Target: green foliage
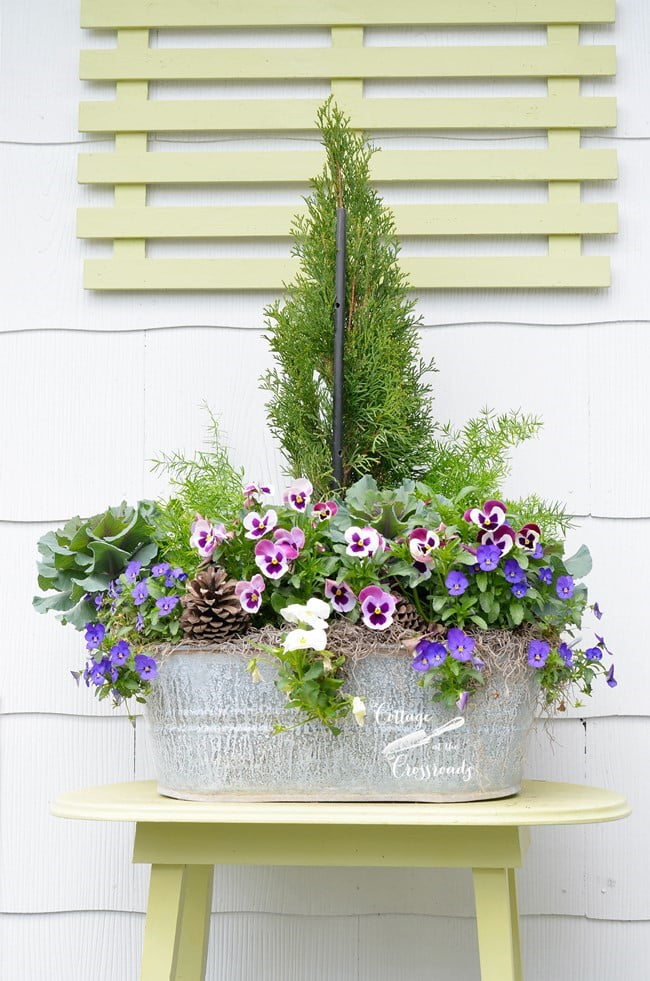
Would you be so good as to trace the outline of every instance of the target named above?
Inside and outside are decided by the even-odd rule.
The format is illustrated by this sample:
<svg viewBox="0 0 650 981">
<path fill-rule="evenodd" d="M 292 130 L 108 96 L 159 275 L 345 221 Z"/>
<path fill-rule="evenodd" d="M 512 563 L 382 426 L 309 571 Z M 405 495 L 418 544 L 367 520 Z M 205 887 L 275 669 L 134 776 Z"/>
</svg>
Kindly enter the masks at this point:
<svg viewBox="0 0 650 981">
<path fill-rule="evenodd" d="M 208 449 L 196 453 L 191 459 L 179 452 L 163 454 L 153 462 L 153 471 L 165 473 L 172 487 L 172 493 L 169 499 L 160 502 L 157 526 L 162 555 L 173 565 L 177 565 L 190 574 L 198 567 L 199 559 L 194 549 L 190 548 L 191 526 L 197 515 L 225 522 L 231 521 L 243 506 L 243 471 L 231 465 L 227 448 L 223 443 L 217 420 L 206 406 L 209 417 L 207 443 Z"/>
<path fill-rule="evenodd" d="M 542 426 L 541 420 L 516 410 L 500 415 L 485 407 L 477 417 L 471 418 L 461 430 L 454 429 L 450 423 L 437 427 L 432 443 L 429 469 L 423 479 L 435 493 L 454 499 L 471 492 L 473 498 L 483 500 L 500 494 L 501 487 L 511 470 L 509 451 L 521 443 L 535 436 Z"/>
<path fill-rule="evenodd" d="M 285 298 L 266 309 L 268 339 L 277 364 L 263 376 L 262 387 L 271 394 L 267 407 L 270 428 L 281 444 L 291 475 L 307 475 L 321 494 L 331 485 L 331 464 L 336 208 L 344 205 L 347 211 L 347 258 L 343 448 L 344 487 L 365 474 L 373 476 L 380 485 L 391 486 L 426 470 L 427 451 L 433 431 L 430 415 L 431 389 L 426 377 L 435 367 L 419 358 L 418 318 L 414 316 L 406 279 L 400 270 L 393 218 L 369 183 L 369 162 L 374 150 L 363 137 L 349 128 L 349 121 L 330 99 L 317 113 L 326 156 L 324 173 L 312 180 L 312 193 L 306 200 L 307 216 L 295 218 L 292 228 L 294 242 L 293 253 L 301 262 L 295 282 L 286 288 Z"/>
<path fill-rule="evenodd" d="M 310 649 L 285 650 L 282 646 L 273 648 L 264 648 L 277 671 L 276 687 L 286 695 L 286 707 L 298 712 L 298 721 L 290 727 L 277 723 L 273 731 L 277 734 L 310 722 L 318 722 L 331 731 L 333 735 L 339 735 L 341 731 L 338 724 L 351 710 L 353 698 L 340 691 L 344 681 L 341 670 L 346 658 L 327 651 L 318 652 Z M 247 666 L 254 679 L 258 670 L 259 657 L 251 659 Z"/>
<path fill-rule="evenodd" d="M 158 550 L 154 527 L 157 517 L 157 507 L 151 501 L 142 501 L 134 508 L 124 502 L 88 519 L 73 517 L 62 528 L 49 532 L 38 541 L 38 548 L 41 558 L 38 564 L 38 585 L 43 590 L 54 590 L 56 595 L 34 597 L 33 604 L 36 610 L 42 613 L 52 610 L 60 612 L 57 618 L 64 624 L 69 623 L 80 631 L 88 621 L 94 619 L 95 609 L 85 596 L 106 590 L 110 581 L 118 577 L 131 560 L 147 564 L 156 556 Z"/>
</svg>

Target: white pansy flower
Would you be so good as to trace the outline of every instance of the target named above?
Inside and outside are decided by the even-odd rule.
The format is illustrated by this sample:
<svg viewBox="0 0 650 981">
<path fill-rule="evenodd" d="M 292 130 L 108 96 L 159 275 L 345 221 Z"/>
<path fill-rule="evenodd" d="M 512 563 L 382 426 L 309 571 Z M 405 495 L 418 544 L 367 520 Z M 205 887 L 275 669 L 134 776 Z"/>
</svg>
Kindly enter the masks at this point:
<svg viewBox="0 0 650 981">
<path fill-rule="evenodd" d="M 309 613 L 324 620 L 328 618 L 331 612 L 330 604 L 318 598 L 312 598 L 307 601 L 306 608 Z"/>
<path fill-rule="evenodd" d="M 327 642 L 327 637 L 325 629 L 313 629 L 307 630 L 299 628 L 288 633 L 283 643 L 284 652 L 302 649 L 312 649 L 317 651 L 321 651 L 325 649 Z"/>
<path fill-rule="evenodd" d="M 352 702 L 352 712 L 359 726 L 362 727 L 365 721 L 366 709 L 364 702 L 360 697 L 354 695 Z"/>
<path fill-rule="evenodd" d="M 329 615 L 330 609 L 328 604 L 316 599 L 310 599 L 306 605 L 291 604 L 283 608 L 280 612 L 283 618 L 291 623 L 304 625 L 313 629 L 322 630 L 326 630 L 328 625 L 325 621 L 325 617 Z M 310 604 L 316 604 L 316 606 L 310 606 Z"/>
</svg>

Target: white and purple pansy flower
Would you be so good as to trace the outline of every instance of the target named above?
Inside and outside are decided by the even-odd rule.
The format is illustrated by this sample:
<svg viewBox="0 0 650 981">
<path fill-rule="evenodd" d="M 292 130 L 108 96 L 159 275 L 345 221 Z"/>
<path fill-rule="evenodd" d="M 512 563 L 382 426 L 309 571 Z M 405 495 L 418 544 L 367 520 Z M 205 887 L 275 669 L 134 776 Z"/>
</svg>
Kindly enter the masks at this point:
<svg viewBox="0 0 650 981">
<path fill-rule="evenodd" d="M 422 527 L 413 530 L 409 535 L 409 550 L 411 555 L 416 562 L 428 565 L 432 563 L 434 559 L 433 552 L 440 546 L 440 537 L 436 532 Z"/>
<path fill-rule="evenodd" d="M 254 540 L 261 538 L 266 534 L 274 529 L 277 524 L 277 514 L 273 509 L 269 509 L 263 516 L 254 511 L 249 512 L 243 519 L 243 524 L 246 529 L 245 537 Z"/>
<path fill-rule="evenodd" d="M 255 546 L 255 563 L 266 578 L 279 579 L 288 571 L 289 565 L 289 560 L 285 551 L 277 542 L 273 542 L 267 539 L 264 539 L 257 542 Z"/>
<path fill-rule="evenodd" d="M 346 613 L 352 610 L 357 602 L 355 594 L 350 587 L 345 581 L 338 583 L 334 580 L 326 578 L 325 583 L 324 593 L 334 609 L 340 613 Z"/>
<path fill-rule="evenodd" d="M 257 574 L 252 577 L 250 581 L 242 581 L 238 582 L 235 588 L 235 593 L 239 600 L 241 606 L 244 611 L 250 614 L 257 613 L 262 605 L 262 593 L 266 588 L 264 579 L 261 575 Z"/>
<path fill-rule="evenodd" d="M 211 558 L 216 549 L 227 538 L 227 532 L 225 526 L 221 523 L 214 524 L 198 515 L 191 527 L 190 546 L 196 549 L 201 557 L 207 559 Z"/>
<path fill-rule="evenodd" d="M 284 550 L 289 562 L 294 561 L 298 556 L 305 543 L 305 536 L 303 531 L 298 527 L 294 527 L 289 530 L 281 528 L 277 528 L 274 532 L 273 537 L 278 546 Z"/>
<path fill-rule="evenodd" d="M 492 531 L 484 529 L 479 531 L 478 538 L 481 545 L 494 545 L 499 549 L 502 557 L 508 553 L 513 547 L 515 539 L 515 534 L 512 528 L 507 525 L 501 525 L 496 530 Z"/>
<path fill-rule="evenodd" d="M 360 558 L 370 557 L 379 549 L 382 544 L 382 538 L 376 530 L 370 527 L 359 527 L 353 526 L 344 531 L 345 539 L 348 544 L 346 550 L 346 554 Z"/>
<path fill-rule="evenodd" d="M 283 492 L 283 502 L 293 509 L 304 514 L 313 492 L 313 487 L 309 480 L 305 478 L 299 478 Z"/>
<path fill-rule="evenodd" d="M 478 525 L 482 529 L 489 531 L 493 531 L 501 526 L 505 523 L 507 510 L 505 505 L 500 500 L 489 500 L 484 503 L 482 508 L 473 508 L 466 511 L 464 515 L 465 521 Z"/>
<path fill-rule="evenodd" d="M 394 598 L 378 586 L 370 585 L 361 590 L 359 597 L 364 625 L 370 629 L 383 630 L 391 626 L 396 605 Z"/>
<path fill-rule="evenodd" d="M 244 494 L 244 506 L 249 509 L 260 504 L 260 498 L 263 496 L 270 496 L 273 492 L 273 488 L 269 485 L 251 483 L 244 486 L 243 490 Z"/>
<path fill-rule="evenodd" d="M 335 501 L 331 500 L 316 503 L 313 508 L 313 515 L 320 521 L 325 521 L 330 520 L 335 517 L 338 512 L 338 506 Z"/>
<path fill-rule="evenodd" d="M 520 530 L 516 532 L 515 538 L 515 542 L 517 546 L 526 550 L 534 553 L 541 542 L 541 531 L 539 526 L 534 523 L 527 523 Z"/>
</svg>

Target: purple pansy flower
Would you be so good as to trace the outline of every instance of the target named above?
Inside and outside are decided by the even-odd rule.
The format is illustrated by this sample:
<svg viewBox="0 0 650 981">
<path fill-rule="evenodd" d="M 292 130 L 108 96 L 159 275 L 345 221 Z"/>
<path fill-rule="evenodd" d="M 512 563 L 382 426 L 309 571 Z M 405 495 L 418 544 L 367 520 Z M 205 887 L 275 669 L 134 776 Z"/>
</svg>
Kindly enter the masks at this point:
<svg viewBox="0 0 650 981">
<path fill-rule="evenodd" d="M 601 661 L 603 652 L 600 647 L 592 647 L 584 651 L 586 660 L 591 661 Z"/>
<path fill-rule="evenodd" d="M 261 538 L 268 532 L 272 531 L 277 524 L 277 514 L 273 509 L 269 509 L 263 516 L 253 511 L 249 512 L 243 519 L 243 524 L 246 529 L 245 537 L 249 539 L 254 540 Z"/>
<path fill-rule="evenodd" d="M 286 551 L 276 542 L 265 539 L 258 542 L 255 547 L 255 562 L 264 576 L 273 579 L 279 579 L 288 571 L 289 565 L 289 561 Z"/>
<path fill-rule="evenodd" d="M 450 595 L 462 595 L 468 587 L 469 582 L 465 576 L 460 572 L 456 570 L 452 570 L 446 575 L 445 584 Z"/>
<path fill-rule="evenodd" d="M 612 657 L 614 653 L 609 650 L 605 642 L 604 637 L 597 634 L 594 635 L 598 644 L 601 647 Z"/>
<path fill-rule="evenodd" d="M 474 639 L 467 635 L 460 628 L 453 627 L 448 630 L 447 637 L 447 644 L 449 652 L 454 659 L 464 662 L 471 660 L 475 644 Z"/>
<path fill-rule="evenodd" d="M 515 597 L 519 599 L 524 597 L 527 593 L 529 589 L 529 585 L 526 581 L 522 581 L 513 583 L 511 587 L 511 592 Z"/>
<path fill-rule="evenodd" d="M 166 562 L 161 562 L 163 563 L 158 563 L 151 568 L 151 575 L 154 577 L 166 576 L 170 572 L 171 568 L 170 564 Z"/>
<path fill-rule="evenodd" d="M 98 648 L 101 644 L 104 638 L 106 630 L 105 626 L 100 623 L 87 623 L 85 626 L 85 631 L 86 649 L 90 651 Z"/>
<path fill-rule="evenodd" d="M 533 639 L 529 642 L 528 651 L 528 665 L 535 668 L 544 668 L 550 652 L 550 645 L 545 641 Z"/>
<path fill-rule="evenodd" d="M 335 501 L 331 500 L 316 503 L 313 508 L 313 515 L 321 521 L 330 520 L 335 517 L 338 512 L 338 506 Z"/>
<path fill-rule="evenodd" d="M 171 569 L 164 583 L 166 587 L 172 587 L 178 582 L 184 582 L 188 578 L 187 574 L 181 568 L 177 567 Z"/>
<path fill-rule="evenodd" d="M 423 671 L 440 666 L 446 659 L 448 655 L 446 650 L 443 644 L 423 639 L 416 645 L 415 652 L 415 656 L 412 663 L 412 667 L 418 671 Z"/>
<path fill-rule="evenodd" d="M 551 567 L 542 567 L 538 569 L 538 577 L 541 582 L 547 585 L 552 585 L 553 573 Z"/>
<path fill-rule="evenodd" d="M 504 524 L 506 516 L 506 507 L 501 501 L 495 500 L 488 500 L 483 505 L 482 509 L 478 508 L 469 509 L 465 512 L 464 517 L 465 521 L 473 523 L 477 525 L 482 529 L 492 531 Z"/>
<path fill-rule="evenodd" d="M 114 667 L 118 667 L 124 664 L 130 655 L 131 651 L 128 643 L 124 640 L 120 640 L 111 648 L 109 654 L 111 663 Z"/>
<path fill-rule="evenodd" d="M 135 606 L 141 605 L 148 597 L 149 593 L 146 582 L 142 581 L 136 584 L 131 594 Z"/>
<path fill-rule="evenodd" d="M 505 563 L 503 569 L 504 576 L 506 580 L 512 583 L 518 583 L 526 579 L 526 574 L 515 558 L 509 558 Z"/>
<path fill-rule="evenodd" d="M 169 614 L 179 602 L 179 597 L 174 595 L 158 598 L 156 601 L 156 605 L 158 612 L 161 617 Z"/>
<path fill-rule="evenodd" d="M 309 480 L 305 478 L 299 478 L 289 487 L 283 492 L 283 501 L 291 508 L 301 513 L 304 513 L 313 493 L 313 487 Z"/>
<path fill-rule="evenodd" d="M 325 582 L 324 595 L 330 602 L 333 608 L 340 613 L 346 613 L 353 609 L 356 604 L 356 596 L 350 587 L 345 581 L 338 583 L 334 580 L 326 578 Z"/>
<path fill-rule="evenodd" d="M 84 671 L 84 676 L 87 685 L 90 683 L 96 686 L 102 686 L 106 681 L 101 665 L 93 663 L 91 668 L 90 665 L 86 673 Z"/>
<path fill-rule="evenodd" d="M 600 609 L 598 602 L 594 602 L 592 609 L 595 616 L 599 621 L 602 617 L 602 612 Z"/>
<path fill-rule="evenodd" d="M 618 683 L 614 676 L 614 665 L 612 664 L 606 676 L 606 680 L 607 684 L 611 687 L 616 687 Z"/>
<path fill-rule="evenodd" d="M 250 614 L 258 612 L 262 604 L 262 592 L 266 589 L 264 580 L 261 575 L 257 574 L 252 577 L 250 581 L 242 581 L 238 582 L 235 588 L 235 592 L 244 611 Z"/>
<path fill-rule="evenodd" d="M 121 583 L 117 580 L 111 580 L 108 585 L 107 590 L 108 594 L 110 598 L 115 599 L 122 593 L 123 587 Z"/>
<path fill-rule="evenodd" d="M 99 610 L 103 604 L 105 598 L 103 593 L 99 593 L 94 596 L 93 602 L 96 610 Z"/>
<path fill-rule="evenodd" d="M 371 629 L 380 630 L 388 629 L 393 621 L 393 615 L 396 605 L 395 601 L 391 594 L 384 591 L 379 586 L 371 585 L 361 590 L 359 597 L 364 625 Z"/>
<path fill-rule="evenodd" d="M 136 631 L 140 632 L 144 629 L 145 623 L 144 618 L 141 612 L 137 612 L 135 627 Z"/>
<path fill-rule="evenodd" d="M 495 545 L 489 544 L 479 545 L 477 552 L 477 556 L 479 568 L 483 571 L 491 571 L 498 567 L 501 556 L 501 550 Z"/>
<path fill-rule="evenodd" d="M 534 523 L 527 523 L 520 530 L 516 532 L 515 539 L 516 545 L 530 552 L 535 553 L 540 543 L 541 531 L 538 525 Z"/>
<path fill-rule="evenodd" d="M 569 646 L 566 642 L 561 642 L 558 648 L 558 653 L 567 666 L 571 666 L 573 663 L 573 652 Z"/>
<path fill-rule="evenodd" d="M 284 550 L 289 562 L 295 560 L 298 556 L 305 543 L 305 535 L 301 528 L 294 527 L 289 530 L 278 528 L 273 532 L 273 537 L 279 547 Z"/>
<path fill-rule="evenodd" d="M 570 599 L 574 593 L 575 584 L 572 576 L 568 575 L 558 577 L 556 584 L 556 594 L 561 599 Z"/>
<path fill-rule="evenodd" d="M 478 536 L 478 541 L 483 545 L 493 545 L 498 547 L 502 556 L 508 553 L 512 548 L 514 544 L 514 531 L 509 525 L 501 525 L 495 531 L 487 530 L 480 530 Z"/>
<path fill-rule="evenodd" d="M 428 565 L 432 563 L 434 559 L 432 552 L 440 546 L 440 537 L 436 532 L 422 527 L 413 530 L 409 536 L 409 550 L 411 555 L 416 562 Z"/>
<path fill-rule="evenodd" d="M 156 678 L 158 671 L 156 661 L 152 658 L 143 654 L 137 654 L 134 659 L 135 669 L 136 672 L 142 680 L 152 680 Z"/>
<path fill-rule="evenodd" d="M 345 531 L 345 539 L 348 544 L 346 550 L 346 554 L 361 558 L 372 556 L 380 547 L 382 539 L 376 530 L 370 527 L 363 527 L 363 528 L 352 526 Z"/>
<path fill-rule="evenodd" d="M 191 527 L 190 546 L 196 549 L 201 557 L 205 559 L 211 558 L 216 549 L 227 538 L 227 532 L 225 526 L 221 523 L 214 524 L 198 515 Z"/>
<path fill-rule="evenodd" d="M 469 691 L 463 691 L 456 702 L 456 706 L 460 712 L 464 711 L 467 705 L 469 698 Z"/>
<path fill-rule="evenodd" d="M 141 561 L 133 560 L 127 564 L 124 574 L 125 577 L 129 583 L 134 583 L 142 567 Z"/>
</svg>

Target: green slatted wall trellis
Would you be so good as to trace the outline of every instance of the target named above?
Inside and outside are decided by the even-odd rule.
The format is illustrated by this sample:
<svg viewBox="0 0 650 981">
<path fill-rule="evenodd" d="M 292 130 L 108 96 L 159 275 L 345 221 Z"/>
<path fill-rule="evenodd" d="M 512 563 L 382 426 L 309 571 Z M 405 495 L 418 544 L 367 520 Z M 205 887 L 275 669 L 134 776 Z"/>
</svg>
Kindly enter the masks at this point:
<svg viewBox="0 0 650 981">
<path fill-rule="evenodd" d="M 527 287 L 605 287 L 610 283 L 609 257 L 581 255 L 582 236 L 617 231 L 616 204 L 581 202 L 581 181 L 613 180 L 618 172 L 614 150 L 581 148 L 581 130 L 615 126 L 615 99 L 580 95 L 580 78 L 611 76 L 616 71 L 614 46 L 580 44 L 579 25 L 614 21 L 615 0 L 401 0 L 285 0 L 277 6 L 266 0 L 82 0 L 82 27 L 116 31 L 117 47 L 81 51 L 81 78 L 115 82 L 115 99 L 81 103 L 79 128 L 86 133 L 115 135 L 114 153 L 81 153 L 78 174 L 81 183 L 115 186 L 114 207 L 79 209 L 77 234 L 84 239 L 113 240 L 113 258 L 86 260 L 84 286 L 100 290 L 276 290 L 293 277 L 293 260 L 288 257 L 148 258 L 147 243 L 156 240 L 286 240 L 292 215 L 298 211 L 308 181 L 323 165 L 319 150 L 154 151 L 148 148 L 150 134 L 231 134 L 280 138 L 313 129 L 319 100 L 308 98 L 149 99 L 150 81 L 328 81 L 338 103 L 350 116 L 354 126 L 369 133 L 436 135 L 435 131 L 548 132 L 546 149 L 385 149 L 373 156 L 373 180 L 393 186 L 447 182 L 547 182 L 547 203 L 433 204 L 393 206 L 398 234 L 419 241 L 442 236 L 543 236 L 549 241 L 546 255 L 402 257 L 402 264 L 414 288 Z M 364 46 L 366 27 L 546 26 L 546 45 Z M 331 44 L 322 47 L 150 48 L 150 32 L 170 28 L 214 29 L 327 28 Z M 501 97 L 365 98 L 366 80 L 546 79 L 544 98 Z M 294 204 L 163 207 L 147 205 L 147 188 L 159 185 L 201 185 L 278 188 L 302 183 Z"/>
</svg>

